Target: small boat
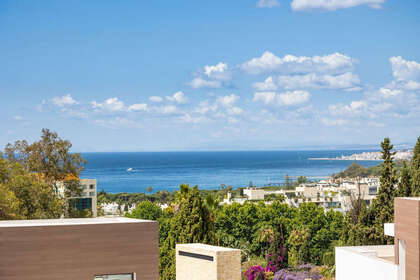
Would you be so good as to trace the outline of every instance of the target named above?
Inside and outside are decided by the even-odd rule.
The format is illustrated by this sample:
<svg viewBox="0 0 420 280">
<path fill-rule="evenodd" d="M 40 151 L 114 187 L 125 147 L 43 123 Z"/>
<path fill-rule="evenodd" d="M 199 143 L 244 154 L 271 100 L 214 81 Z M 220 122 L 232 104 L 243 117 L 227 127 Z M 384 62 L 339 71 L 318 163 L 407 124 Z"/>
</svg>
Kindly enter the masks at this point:
<svg viewBox="0 0 420 280">
<path fill-rule="evenodd" d="M 129 168 L 125 171 L 130 172 L 134 171 L 133 170 L 133 168 Z"/>
</svg>

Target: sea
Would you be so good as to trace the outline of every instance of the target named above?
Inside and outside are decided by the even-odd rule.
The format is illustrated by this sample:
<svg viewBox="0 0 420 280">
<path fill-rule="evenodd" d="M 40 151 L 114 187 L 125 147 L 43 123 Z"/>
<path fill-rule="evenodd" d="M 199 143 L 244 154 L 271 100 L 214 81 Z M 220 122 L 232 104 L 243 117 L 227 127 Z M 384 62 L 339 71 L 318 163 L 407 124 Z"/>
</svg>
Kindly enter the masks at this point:
<svg viewBox="0 0 420 280">
<path fill-rule="evenodd" d="M 311 160 L 315 158 L 333 158 L 364 152 L 360 150 L 329 150 L 325 151 L 256 151 L 204 152 L 118 152 L 96 153 L 81 153 L 87 161 L 85 168 L 80 175 L 81 178 L 97 178 L 98 189 L 111 193 L 125 192 L 129 193 L 148 192 L 148 188 L 152 187 L 152 193 L 165 190 L 172 191 L 179 189 L 179 185 L 184 183 L 193 186 L 197 185 L 201 189 L 219 189 L 222 184 L 235 188 L 249 186 L 250 182 L 255 186 L 262 186 L 283 184 L 287 175 L 293 181 L 299 176 L 305 176 L 311 180 L 320 180 L 328 177 L 333 173 L 338 173 L 351 165 L 355 161 L 331 160 Z M 366 167 L 377 165 L 379 161 L 359 161 L 358 163 Z"/>
</svg>

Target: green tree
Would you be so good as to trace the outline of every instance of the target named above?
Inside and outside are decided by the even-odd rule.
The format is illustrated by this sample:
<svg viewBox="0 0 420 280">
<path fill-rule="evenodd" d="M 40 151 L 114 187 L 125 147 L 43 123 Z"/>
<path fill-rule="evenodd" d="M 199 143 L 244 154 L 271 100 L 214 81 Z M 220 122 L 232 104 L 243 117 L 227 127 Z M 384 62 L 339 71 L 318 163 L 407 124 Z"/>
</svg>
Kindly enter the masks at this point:
<svg viewBox="0 0 420 280">
<path fill-rule="evenodd" d="M 420 196 L 420 137 L 418 137 L 417 142 L 414 149 L 413 156 L 410 167 L 411 183 L 411 189 L 414 197 L 415 196 Z"/>
<path fill-rule="evenodd" d="M 61 139 L 56 132 L 53 132 L 48 129 L 42 129 L 41 139 L 29 145 L 25 140 L 21 141 L 16 141 L 15 144 L 7 144 L 5 148 L 5 155 L 10 161 L 19 162 L 30 172 L 35 172 L 42 175 L 47 182 L 47 183 L 65 180 L 70 175 L 77 177 L 82 170 L 83 166 L 86 162 L 79 153 L 69 153 L 72 146 L 70 141 Z"/>
<path fill-rule="evenodd" d="M 200 243 L 213 244 L 215 239 L 214 236 L 214 226 L 210 218 L 210 213 L 199 194 L 197 187 L 191 188 L 187 185 L 181 185 L 179 194 L 177 197 L 177 201 L 179 209 L 174 215 L 173 219 L 172 219 L 168 236 L 160 250 L 160 263 L 159 267 L 160 271 L 160 278 L 164 280 L 175 280 L 175 245 L 178 243 Z"/>
<path fill-rule="evenodd" d="M 11 197 L 10 191 L 12 192 L 19 202 L 19 217 L 25 219 L 59 218 L 63 212 L 63 205 L 62 200 L 59 199 L 53 187 L 42 180 L 37 176 L 26 171 L 19 162 L 14 162 L 10 163 L 8 160 L 0 159 L 0 175 L 1 173 L 0 183 L 3 187 L 9 198 Z M 17 205 L 14 203 L 10 205 Z M 11 207 L 13 210 L 15 207 Z"/>
<path fill-rule="evenodd" d="M 126 214 L 126 217 L 149 220 L 158 220 L 163 216 L 163 212 L 161 208 L 156 204 L 149 201 L 150 200 L 145 200 L 137 205 L 136 209 L 131 213 Z"/>
<path fill-rule="evenodd" d="M 372 209 L 375 219 L 374 223 L 375 227 L 375 239 L 379 244 L 383 243 L 392 244 L 393 239 L 384 235 L 383 224 L 393 222 L 394 216 L 394 199 L 396 191 L 394 187 L 397 182 L 394 169 L 393 157 L 395 153 L 392 151 L 393 147 L 389 138 L 385 138 L 381 144 L 382 150 L 382 155 L 383 163 L 381 164 L 380 187 L 377 195 L 372 204 Z"/>
<path fill-rule="evenodd" d="M 412 195 L 410 173 L 407 166 L 406 162 L 404 160 L 403 165 L 400 175 L 400 179 L 398 185 L 398 196 L 403 197 L 408 197 Z"/>
<path fill-rule="evenodd" d="M 13 192 L 8 189 L 6 185 L 0 184 L 0 220 L 11 220 L 23 218 L 22 217 L 20 213 L 20 202 Z"/>
</svg>

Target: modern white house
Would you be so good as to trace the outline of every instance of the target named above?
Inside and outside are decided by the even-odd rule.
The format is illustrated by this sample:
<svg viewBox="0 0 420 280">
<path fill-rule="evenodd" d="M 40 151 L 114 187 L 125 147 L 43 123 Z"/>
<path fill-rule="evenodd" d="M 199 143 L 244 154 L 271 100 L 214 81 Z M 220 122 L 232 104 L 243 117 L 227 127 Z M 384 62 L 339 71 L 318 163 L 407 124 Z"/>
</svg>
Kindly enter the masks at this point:
<svg viewBox="0 0 420 280">
<path fill-rule="evenodd" d="M 420 280 L 420 197 L 415 198 L 396 198 L 394 203 L 395 219 L 394 224 L 384 224 L 384 233 L 395 238 L 395 245 L 370 246 L 336 247 L 335 251 L 336 259 L 336 280 L 370 280 L 374 279 L 387 280 Z"/>
</svg>

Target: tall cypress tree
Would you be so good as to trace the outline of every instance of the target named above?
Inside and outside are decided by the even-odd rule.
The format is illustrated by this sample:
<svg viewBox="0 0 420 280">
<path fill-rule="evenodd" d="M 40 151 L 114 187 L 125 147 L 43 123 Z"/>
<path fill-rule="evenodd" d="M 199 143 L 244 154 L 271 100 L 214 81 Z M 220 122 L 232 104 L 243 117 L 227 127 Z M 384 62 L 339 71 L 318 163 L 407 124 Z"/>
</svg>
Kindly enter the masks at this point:
<svg viewBox="0 0 420 280">
<path fill-rule="evenodd" d="M 420 196 L 420 137 L 418 137 L 418 139 L 414 149 L 413 157 L 411 163 L 410 169 L 411 181 L 411 187 L 413 195 L 414 196 Z"/>
<path fill-rule="evenodd" d="M 400 176 L 400 180 L 398 184 L 398 196 L 403 197 L 410 197 L 412 194 L 411 182 L 410 178 L 410 174 L 409 170 L 405 161 L 404 161 Z"/>
<path fill-rule="evenodd" d="M 168 236 L 160 250 L 160 280 L 175 280 L 175 245 L 179 243 L 197 243 L 214 244 L 214 225 L 210 217 L 210 213 L 199 194 L 197 186 L 191 189 L 188 185 L 180 185 L 180 191 L 177 197 L 178 209 L 172 220 Z"/>
<path fill-rule="evenodd" d="M 392 152 L 393 146 L 390 142 L 390 138 L 385 138 L 381 144 L 382 150 L 382 159 L 385 161 L 381 164 L 380 187 L 377 196 L 373 202 L 372 209 L 375 220 L 374 224 L 375 226 L 375 239 L 380 243 L 392 243 L 392 238 L 385 237 L 384 234 L 383 224 L 393 222 L 394 216 L 394 200 L 396 192 L 394 187 L 397 182 L 395 175 L 393 157 L 396 152 Z"/>
</svg>

